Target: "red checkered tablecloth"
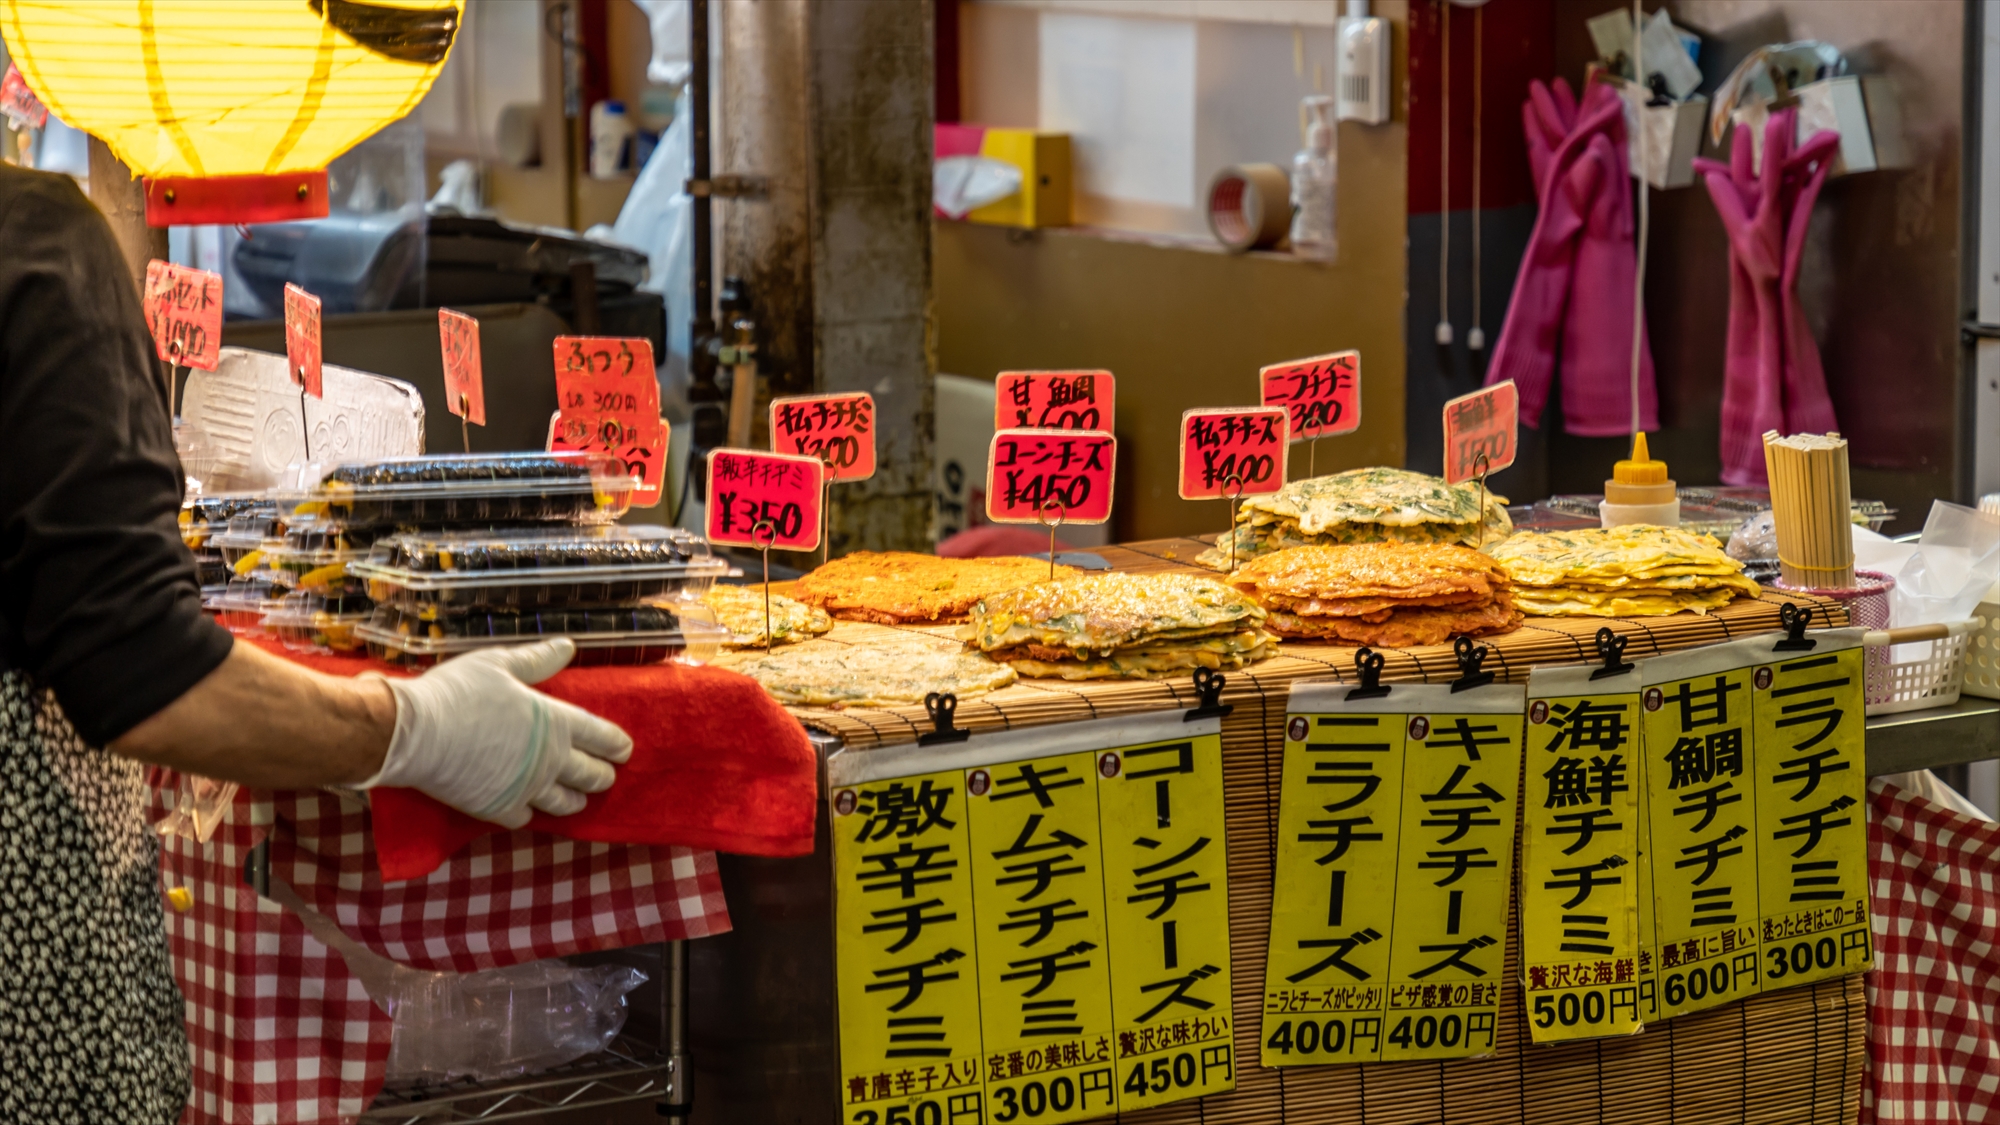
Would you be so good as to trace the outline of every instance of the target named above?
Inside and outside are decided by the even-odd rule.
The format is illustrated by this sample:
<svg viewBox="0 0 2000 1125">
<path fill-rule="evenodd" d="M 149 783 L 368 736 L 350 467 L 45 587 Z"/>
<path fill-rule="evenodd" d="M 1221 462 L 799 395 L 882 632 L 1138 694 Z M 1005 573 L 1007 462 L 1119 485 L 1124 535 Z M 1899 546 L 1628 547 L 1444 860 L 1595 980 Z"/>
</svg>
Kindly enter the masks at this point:
<svg viewBox="0 0 2000 1125">
<path fill-rule="evenodd" d="M 2000 1009 L 2000 825 L 1975 820 L 1876 778 L 1870 785 L 1870 871 L 1877 960 L 1868 978 L 1870 1068 L 1862 1093 L 1860 1120 L 1865 1125 L 1902 1125 L 1920 1122 L 1974 1123 L 2000 1121 L 2000 1037 L 1992 1020 Z"/>
<path fill-rule="evenodd" d="M 727 932 L 729 923 L 713 852 L 576 842 L 531 832 L 503 832 L 475 840 L 425 880 L 385 886 L 376 870 L 364 801 L 317 790 L 240 794 L 208 844 L 173 835 L 162 841 L 162 886 L 191 892 L 189 909 L 167 914 L 176 975 L 186 1001 L 195 1077 L 185 1122 L 346 1122 L 366 1109 L 382 1085 L 392 1024 L 339 955 L 317 940 L 295 913 L 253 891 L 243 880 L 245 860 L 260 841 L 270 838 L 270 872 L 362 945 L 394 960 L 422 969 L 472 971 L 567 954 Z M 156 769 L 153 779 L 154 819 L 165 815 L 175 801 L 176 775 Z"/>
</svg>

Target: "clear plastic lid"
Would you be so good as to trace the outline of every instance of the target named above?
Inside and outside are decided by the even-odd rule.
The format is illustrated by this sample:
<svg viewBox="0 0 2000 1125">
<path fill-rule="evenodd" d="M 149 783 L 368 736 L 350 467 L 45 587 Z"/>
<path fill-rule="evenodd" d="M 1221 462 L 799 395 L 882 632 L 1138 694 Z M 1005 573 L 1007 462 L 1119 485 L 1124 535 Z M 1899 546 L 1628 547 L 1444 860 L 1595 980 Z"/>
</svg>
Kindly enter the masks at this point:
<svg viewBox="0 0 2000 1125">
<path fill-rule="evenodd" d="M 232 493 L 191 498 L 183 503 L 178 518 L 182 539 L 192 548 L 199 548 L 226 532 L 233 521 L 258 513 L 268 516 L 276 514 L 276 502 L 263 493 Z"/>
<path fill-rule="evenodd" d="M 341 520 L 350 528 L 388 524 L 442 524 L 530 522 L 591 522 L 613 520 L 627 511 L 635 482 L 622 459 L 602 452 L 473 454 L 400 458 L 334 465 L 309 489 L 278 494 L 298 516 Z"/>
<path fill-rule="evenodd" d="M 662 663 L 670 660 L 699 664 L 714 658 L 729 635 L 698 603 L 673 602 L 655 606 L 548 612 L 480 612 L 425 618 L 384 605 L 353 632 L 378 658 L 398 663 L 432 663 L 458 654 L 500 645 L 521 644 L 558 636 L 568 636 L 579 650 L 574 665 Z"/>
<path fill-rule="evenodd" d="M 355 634 L 356 628 L 368 622 L 376 607 L 365 596 L 333 595 L 301 590 L 285 596 L 277 607 L 263 616 L 261 626 L 266 632 L 276 636 L 290 648 L 301 650 L 356 651 L 363 643 Z"/>
<path fill-rule="evenodd" d="M 724 574 L 729 563 L 711 555 L 706 539 L 682 529 L 647 525 L 514 529 L 478 532 L 405 533 L 377 541 L 365 562 L 356 566 L 356 573 L 389 580 L 410 588 L 526 582 L 541 579 L 568 581 L 587 576 L 629 577 L 643 572 L 667 576 Z"/>
</svg>

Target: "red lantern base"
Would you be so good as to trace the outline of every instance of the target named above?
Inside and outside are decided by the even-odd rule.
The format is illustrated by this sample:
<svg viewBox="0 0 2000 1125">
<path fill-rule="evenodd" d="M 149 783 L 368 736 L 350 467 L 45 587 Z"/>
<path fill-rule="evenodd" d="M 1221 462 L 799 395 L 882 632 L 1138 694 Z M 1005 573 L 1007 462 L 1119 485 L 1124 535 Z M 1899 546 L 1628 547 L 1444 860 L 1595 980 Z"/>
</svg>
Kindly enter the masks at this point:
<svg viewBox="0 0 2000 1125">
<path fill-rule="evenodd" d="M 273 175 L 150 178 L 145 180 L 147 226 L 267 223 L 322 218 L 329 214 L 328 177 L 324 170 Z"/>
</svg>

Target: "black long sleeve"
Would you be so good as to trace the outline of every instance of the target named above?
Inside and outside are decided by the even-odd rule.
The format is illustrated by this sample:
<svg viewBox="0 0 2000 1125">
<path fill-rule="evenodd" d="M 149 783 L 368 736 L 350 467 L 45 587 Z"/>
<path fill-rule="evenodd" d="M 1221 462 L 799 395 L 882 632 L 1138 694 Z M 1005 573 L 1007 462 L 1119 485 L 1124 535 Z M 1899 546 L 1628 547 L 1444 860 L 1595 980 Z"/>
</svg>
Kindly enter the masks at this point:
<svg viewBox="0 0 2000 1125">
<path fill-rule="evenodd" d="M 231 648 L 231 636 L 202 614 L 195 565 L 176 527 L 183 486 L 165 400 L 134 286 L 107 223 L 69 178 L 0 165 L 0 660 L 51 687 L 71 723 L 93 746 L 108 743 L 174 700 L 220 664 Z"/>
</svg>

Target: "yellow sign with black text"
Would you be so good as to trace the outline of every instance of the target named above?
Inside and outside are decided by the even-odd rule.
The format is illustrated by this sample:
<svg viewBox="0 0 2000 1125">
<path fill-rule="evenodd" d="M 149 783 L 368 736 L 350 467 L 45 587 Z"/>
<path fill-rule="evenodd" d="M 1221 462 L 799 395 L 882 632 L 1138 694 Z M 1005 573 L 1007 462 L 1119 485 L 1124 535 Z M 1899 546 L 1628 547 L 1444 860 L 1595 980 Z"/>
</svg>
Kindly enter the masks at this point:
<svg viewBox="0 0 2000 1125">
<path fill-rule="evenodd" d="M 1529 679 L 1520 909 L 1522 986 L 1532 1041 L 1539 1043 L 1632 1034 L 1645 1019 L 1640 968 L 1640 795 L 1643 789 L 1639 723 L 1640 679 L 1628 665 L 1625 672 L 1608 675 L 1590 667 L 1534 668 Z"/>
<path fill-rule="evenodd" d="M 1661 1018 L 1699 1011 L 1771 990 L 1865 971 L 1872 963 L 1867 906 L 1863 676 L 1859 629 L 1812 633 L 1810 647 L 1787 651 L 1781 637 L 1758 637 L 1646 661 L 1643 709 L 1659 1009 Z"/>
<path fill-rule="evenodd" d="M 1063 1124 L 1234 1089 L 1226 855 L 1218 719 L 1187 721 L 1177 712 L 982 736 L 946 749 L 901 747 L 830 758 L 844 1119 L 850 1125 Z"/>
<path fill-rule="evenodd" d="M 1386 696 L 1352 698 L 1353 689 L 1331 684 L 1295 685 L 1288 706 L 1273 911 L 1260 1037 L 1266 1066 L 1474 1057 L 1494 1052 L 1519 792 L 1523 694 L 1518 686 L 1492 685 L 1455 693 L 1446 685 L 1394 685 Z"/>
</svg>

